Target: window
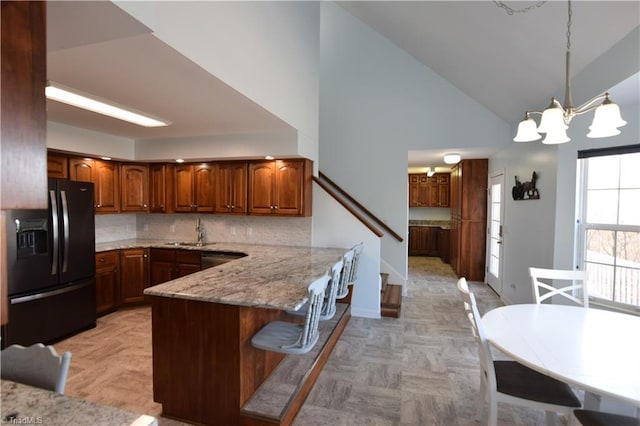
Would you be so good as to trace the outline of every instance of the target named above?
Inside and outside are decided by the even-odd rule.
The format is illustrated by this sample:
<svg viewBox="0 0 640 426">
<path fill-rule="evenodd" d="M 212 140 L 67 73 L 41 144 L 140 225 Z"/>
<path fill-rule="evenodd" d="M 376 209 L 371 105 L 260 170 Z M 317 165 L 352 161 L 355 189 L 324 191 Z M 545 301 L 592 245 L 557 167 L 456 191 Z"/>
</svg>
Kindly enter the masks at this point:
<svg viewBox="0 0 640 426">
<path fill-rule="evenodd" d="M 581 267 L 589 272 L 588 292 L 593 301 L 629 309 L 640 310 L 640 146 L 627 147 L 579 152 L 579 170 L 581 171 L 579 229 Z"/>
</svg>

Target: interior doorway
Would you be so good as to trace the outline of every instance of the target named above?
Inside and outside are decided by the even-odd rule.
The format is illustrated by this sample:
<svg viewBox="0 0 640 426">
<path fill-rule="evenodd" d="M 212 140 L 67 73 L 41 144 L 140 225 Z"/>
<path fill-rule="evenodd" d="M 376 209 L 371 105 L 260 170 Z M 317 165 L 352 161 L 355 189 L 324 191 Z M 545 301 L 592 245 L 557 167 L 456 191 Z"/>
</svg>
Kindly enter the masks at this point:
<svg viewBox="0 0 640 426">
<path fill-rule="evenodd" d="M 502 171 L 490 176 L 489 181 L 488 208 L 488 225 L 486 283 L 499 295 L 502 295 L 502 289 L 503 237 L 504 195 L 504 173 Z"/>
</svg>

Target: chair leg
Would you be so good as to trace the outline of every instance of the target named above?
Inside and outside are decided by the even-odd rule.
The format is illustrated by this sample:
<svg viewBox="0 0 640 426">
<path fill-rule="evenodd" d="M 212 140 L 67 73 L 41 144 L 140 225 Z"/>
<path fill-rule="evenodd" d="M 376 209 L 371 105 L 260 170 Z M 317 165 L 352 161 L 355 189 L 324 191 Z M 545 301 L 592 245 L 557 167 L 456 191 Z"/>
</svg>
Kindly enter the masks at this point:
<svg viewBox="0 0 640 426">
<path fill-rule="evenodd" d="M 476 417 L 475 419 L 477 422 L 481 422 L 483 417 L 484 406 L 487 399 L 487 390 L 486 385 L 481 373 L 480 388 L 479 393 L 477 397 L 476 406 Z"/>
<path fill-rule="evenodd" d="M 554 412 L 550 411 L 546 411 L 545 414 L 546 422 L 547 426 L 556 426 L 557 424 L 557 414 Z"/>
<path fill-rule="evenodd" d="M 496 426 L 497 424 L 497 403 L 494 398 L 489 401 L 489 407 L 488 422 L 488 426 Z"/>
</svg>

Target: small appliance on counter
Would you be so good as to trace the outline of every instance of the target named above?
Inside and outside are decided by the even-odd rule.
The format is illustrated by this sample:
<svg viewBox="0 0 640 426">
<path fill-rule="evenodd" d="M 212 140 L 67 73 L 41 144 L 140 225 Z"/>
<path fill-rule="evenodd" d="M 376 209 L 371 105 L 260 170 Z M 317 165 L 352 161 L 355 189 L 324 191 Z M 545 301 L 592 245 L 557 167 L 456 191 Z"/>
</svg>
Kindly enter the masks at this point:
<svg viewBox="0 0 640 426">
<path fill-rule="evenodd" d="M 9 305 L 8 322 L 2 329 L 2 348 L 16 343 L 27 346 L 37 342 L 50 343 L 85 329 L 94 327 L 96 323 L 95 280 L 95 242 L 94 183 L 54 179 L 49 179 L 49 210 L 15 210 L 7 212 L 6 232 L 7 238 L 7 272 Z"/>
</svg>

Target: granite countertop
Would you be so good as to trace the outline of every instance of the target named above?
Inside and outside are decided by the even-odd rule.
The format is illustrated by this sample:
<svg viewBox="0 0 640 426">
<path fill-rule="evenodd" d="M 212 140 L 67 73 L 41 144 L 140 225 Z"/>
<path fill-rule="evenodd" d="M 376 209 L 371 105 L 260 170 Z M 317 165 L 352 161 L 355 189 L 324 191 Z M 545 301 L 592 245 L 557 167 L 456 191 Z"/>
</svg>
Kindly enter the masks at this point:
<svg viewBox="0 0 640 426">
<path fill-rule="evenodd" d="M 439 227 L 443 229 L 451 229 L 451 224 L 450 220 L 409 220 L 409 226 L 416 226 L 435 227 Z"/>
<path fill-rule="evenodd" d="M 6 380 L 2 380 L 1 400 L 2 404 L 2 423 L 58 425 L 91 425 L 89 424 L 144 426 L 157 426 L 157 420 L 151 416 L 138 414 L 113 407 L 97 404 L 89 401 L 58 394 L 54 392 Z"/>
<path fill-rule="evenodd" d="M 258 245 L 231 243 L 209 243 L 199 247 L 193 246 L 175 246 L 160 240 L 127 240 L 119 242 L 103 243 L 96 245 L 97 251 L 102 251 L 138 247 L 176 248 L 189 250 L 239 252 L 248 256 L 145 289 L 144 295 L 195 300 L 216 303 L 284 310 L 297 310 L 307 301 L 307 288 L 309 284 L 323 275 L 348 250 L 343 248 L 326 248 Z"/>
</svg>

